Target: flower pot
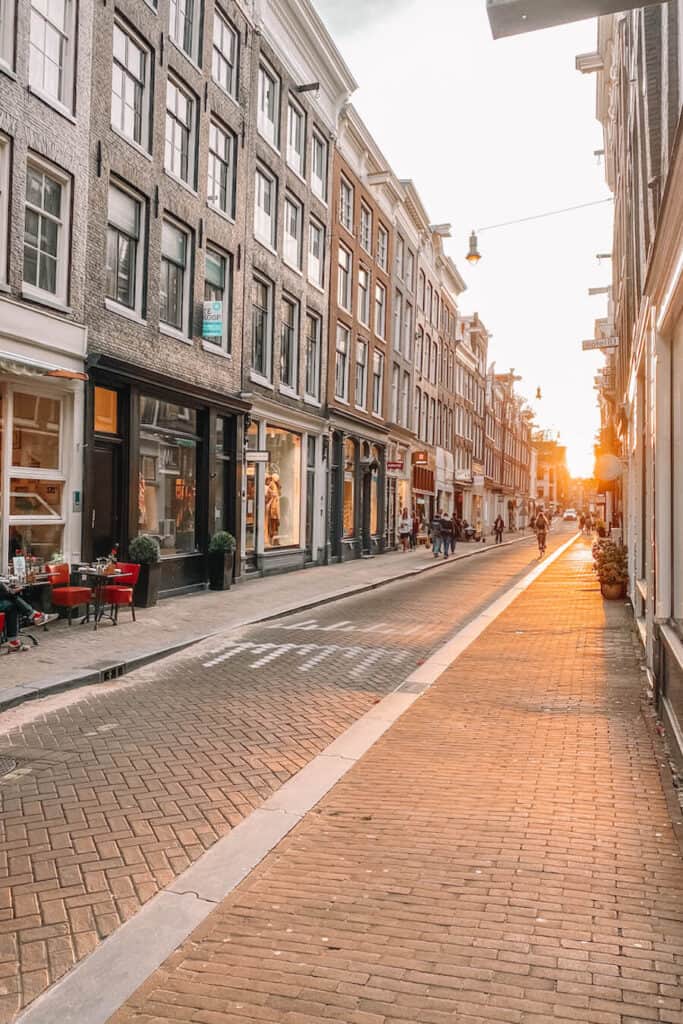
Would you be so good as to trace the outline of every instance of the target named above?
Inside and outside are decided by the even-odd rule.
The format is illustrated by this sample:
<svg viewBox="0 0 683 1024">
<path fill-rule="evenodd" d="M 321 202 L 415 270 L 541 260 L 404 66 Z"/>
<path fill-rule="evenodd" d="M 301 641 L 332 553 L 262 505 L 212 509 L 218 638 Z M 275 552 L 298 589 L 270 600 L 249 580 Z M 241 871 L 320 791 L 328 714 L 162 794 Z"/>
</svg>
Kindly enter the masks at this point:
<svg viewBox="0 0 683 1024">
<path fill-rule="evenodd" d="M 161 569 L 160 563 L 149 564 L 145 563 L 140 565 L 140 572 L 138 581 L 134 589 L 134 600 L 135 606 L 144 608 L 157 606 Z"/>
<path fill-rule="evenodd" d="M 221 591 L 230 589 L 232 581 L 233 569 L 233 552 L 209 552 L 208 557 L 208 564 L 209 586 L 211 590 Z"/>
<path fill-rule="evenodd" d="M 607 600 L 615 600 L 622 599 L 625 595 L 625 584 L 620 582 L 621 583 L 601 583 L 601 592 L 603 597 Z"/>
</svg>

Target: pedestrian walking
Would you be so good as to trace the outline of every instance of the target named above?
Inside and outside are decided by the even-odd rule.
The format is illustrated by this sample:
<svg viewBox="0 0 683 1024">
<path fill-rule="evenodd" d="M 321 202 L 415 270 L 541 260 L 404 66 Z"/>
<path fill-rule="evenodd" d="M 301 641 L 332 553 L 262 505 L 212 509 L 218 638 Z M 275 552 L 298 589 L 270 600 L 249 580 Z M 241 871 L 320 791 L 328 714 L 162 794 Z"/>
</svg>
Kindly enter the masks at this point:
<svg viewBox="0 0 683 1024">
<path fill-rule="evenodd" d="M 586 519 L 585 514 L 582 513 L 579 518 L 579 524 L 581 532 L 583 532 L 584 531 Z"/>
<path fill-rule="evenodd" d="M 588 536 L 590 536 L 593 526 L 592 518 L 590 512 L 586 515 L 585 522 L 585 531 Z"/>
<path fill-rule="evenodd" d="M 501 515 L 499 514 L 494 522 L 494 532 L 496 539 L 496 544 L 501 544 L 505 526 L 504 521 Z"/>
<path fill-rule="evenodd" d="M 441 530 L 442 524 L 442 512 L 440 508 L 433 518 L 430 525 L 430 529 L 432 544 L 433 557 L 437 558 L 441 552 L 442 546 L 442 534 Z"/>
<path fill-rule="evenodd" d="M 452 520 L 448 515 L 442 516 L 441 525 L 441 532 L 443 552 L 443 557 L 448 559 L 451 547 L 454 547 L 454 529 Z"/>
<path fill-rule="evenodd" d="M 416 509 L 414 509 L 413 512 L 412 523 L 412 527 L 410 539 L 410 545 L 412 550 L 416 550 L 417 546 L 418 536 L 421 524 L 421 518 Z"/>
<path fill-rule="evenodd" d="M 404 507 L 401 513 L 401 517 L 399 523 L 399 535 L 403 552 L 408 551 L 411 544 L 411 540 L 413 529 L 413 522 L 407 508 Z"/>
</svg>

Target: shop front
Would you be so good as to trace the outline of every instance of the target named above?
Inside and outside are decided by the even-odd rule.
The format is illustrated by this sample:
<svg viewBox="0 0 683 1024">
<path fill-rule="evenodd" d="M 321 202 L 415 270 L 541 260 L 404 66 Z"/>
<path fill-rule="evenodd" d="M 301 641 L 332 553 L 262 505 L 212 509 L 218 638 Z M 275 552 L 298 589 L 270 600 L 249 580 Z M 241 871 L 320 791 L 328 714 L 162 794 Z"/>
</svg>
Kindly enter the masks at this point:
<svg viewBox="0 0 683 1024">
<path fill-rule="evenodd" d="M 472 476 L 469 470 L 464 469 L 456 469 L 454 475 L 455 507 L 456 517 L 463 521 L 467 521 L 471 525 L 475 525 L 474 521 L 472 501 Z"/>
<path fill-rule="evenodd" d="M 208 580 L 207 554 L 210 537 L 221 529 L 232 533 L 238 541 L 236 571 L 239 575 L 240 505 L 238 498 L 242 472 L 241 450 L 244 418 L 250 407 L 248 403 L 184 384 L 161 375 L 102 356 L 91 359 L 87 409 L 88 444 L 86 458 L 84 555 L 89 558 L 101 557 L 115 549 L 125 559 L 129 542 L 139 534 L 158 540 L 161 552 L 161 595 L 166 596 L 204 587 Z"/>
<path fill-rule="evenodd" d="M 332 560 L 341 561 L 383 553 L 386 549 L 385 532 L 386 510 L 386 438 L 382 441 L 345 429 L 340 426 L 332 432 L 330 451 L 330 507 L 329 526 L 330 552 Z"/>
<path fill-rule="evenodd" d="M 453 487 L 454 477 L 454 458 L 453 453 L 437 446 L 436 453 L 436 507 L 441 509 L 444 515 L 451 516 L 454 510 L 454 491 Z"/>
<path fill-rule="evenodd" d="M 77 562 L 80 558 L 83 433 L 86 330 L 82 326 L 4 298 L 0 300 L 0 571 L 5 571 L 13 557 L 22 554 L 48 562 Z"/>
<path fill-rule="evenodd" d="M 437 510 L 436 501 L 435 457 L 431 451 L 422 450 L 412 452 L 412 486 L 414 514 L 418 521 L 418 539 L 424 540 L 427 536 L 428 527 Z"/>
<path fill-rule="evenodd" d="M 269 575 L 325 563 L 326 558 L 325 512 L 326 498 L 327 442 L 326 425 L 321 419 L 302 412 L 288 412 L 284 418 L 282 406 L 260 401 L 253 406 L 246 435 L 244 452 L 243 537 L 242 547 L 245 572 Z"/>
<path fill-rule="evenodd" d="M 410 516 L 412 507 L 412 501 L 410 471 L 410 446 L 394 441 L 389 444 L 387 451 L 386 476 L 387 489 L 386 496 L 386 516 L 387 546 L 389 550 L 396 549 L 400 545 L 399 526 L 402 510 L 407 509 Z"/>
</svg>

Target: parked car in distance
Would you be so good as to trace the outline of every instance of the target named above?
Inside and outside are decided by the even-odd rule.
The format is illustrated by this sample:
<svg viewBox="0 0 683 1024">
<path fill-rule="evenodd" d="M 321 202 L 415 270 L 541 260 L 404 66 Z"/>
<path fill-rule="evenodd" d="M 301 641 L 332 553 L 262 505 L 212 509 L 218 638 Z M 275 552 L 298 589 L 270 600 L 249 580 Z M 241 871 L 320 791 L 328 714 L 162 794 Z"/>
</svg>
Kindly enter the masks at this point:
<svg viewBox="0 0 683 1024">
<path fill-rule="evenodd" d="M 563 515 L 563 521 L 576 521 L 578 517 L 576 511 L 573 509 L 566 509 Z"/>
</svg>

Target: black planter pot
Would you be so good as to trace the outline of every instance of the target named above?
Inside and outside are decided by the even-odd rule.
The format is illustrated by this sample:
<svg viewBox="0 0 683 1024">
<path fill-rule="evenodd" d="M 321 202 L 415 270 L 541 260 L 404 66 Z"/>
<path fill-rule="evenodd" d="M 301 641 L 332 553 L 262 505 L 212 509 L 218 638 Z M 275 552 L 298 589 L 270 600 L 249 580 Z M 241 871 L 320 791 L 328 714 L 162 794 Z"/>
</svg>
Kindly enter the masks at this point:
<svg viewBox="0 0 683 1024">
<path fill-rule="evenodd" d="M 232 581 L 233 571 L 233 563 L 234 557 L 233 552 L 209 552 L 208 557 L 208 564 L 209 586 L 211 590 L 221 591 L 230 589 Z"/>
<path fill-rule="evenodd" d="M 139 578 L 134 590 L 134 600 L 135 606 L 144 608 L 153 607 L 157 605 L 161 570 L 161 566 L 159 562 L 154 564 L 141 564 Z"/>
</svg>

